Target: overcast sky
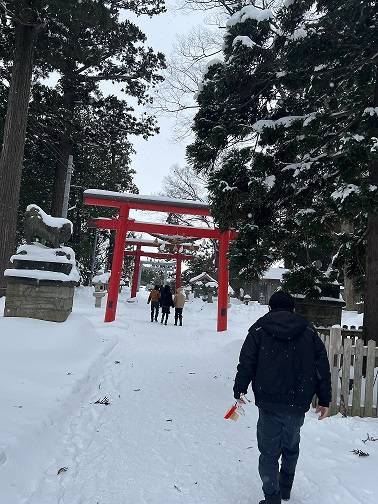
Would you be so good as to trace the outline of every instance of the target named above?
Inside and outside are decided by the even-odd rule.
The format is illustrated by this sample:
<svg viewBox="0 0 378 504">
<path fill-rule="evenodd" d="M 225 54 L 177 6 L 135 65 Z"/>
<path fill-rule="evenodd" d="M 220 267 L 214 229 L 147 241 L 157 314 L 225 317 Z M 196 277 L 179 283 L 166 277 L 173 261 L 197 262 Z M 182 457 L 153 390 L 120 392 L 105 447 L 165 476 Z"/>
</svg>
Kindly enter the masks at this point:
<svg viewBox="0 0 378 504">
<path fill-rule="evenodd" d="M 178 143 L 173 140 L 174 118 L 159 117 L 160 134 L 153 137 L 146 141 L 138 138 L 133 142 L 137 153 L 133 160 L 133 167 L 137 172 L 135 180 L 141 194 L 156 194 L 161 190 L 162 180 L 168 173 L 170 166 L 176 163 L 183 164 L 185 160 L 185 142 Z M 167 13 L 152 18 L 140 17 L 136 22 L 148 37 L 148 45 L 152 46 L 156 51 L 160 51 L 168 56 L 178 36 L 187 33 L 194 27 L 202 23 L 203 12 L 187 13 L 168 9 Z"/>
</svg>

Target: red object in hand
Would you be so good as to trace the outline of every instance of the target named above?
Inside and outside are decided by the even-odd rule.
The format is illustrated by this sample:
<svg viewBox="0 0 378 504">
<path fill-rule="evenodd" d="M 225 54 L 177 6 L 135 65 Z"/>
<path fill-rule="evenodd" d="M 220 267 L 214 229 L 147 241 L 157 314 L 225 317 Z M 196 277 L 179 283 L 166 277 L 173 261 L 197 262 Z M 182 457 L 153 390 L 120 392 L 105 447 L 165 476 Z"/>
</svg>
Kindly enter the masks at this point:
<svg viewBox="0 0 378 504">
<path fill-rule="evenodd" d="M 228 419 L 236 421 L 237 420 L 239 416 L 237 412 L 237 409 L 238 407 L 236 402 L 226 413 L 224 417 L 224 419 Z"/>
</svg>

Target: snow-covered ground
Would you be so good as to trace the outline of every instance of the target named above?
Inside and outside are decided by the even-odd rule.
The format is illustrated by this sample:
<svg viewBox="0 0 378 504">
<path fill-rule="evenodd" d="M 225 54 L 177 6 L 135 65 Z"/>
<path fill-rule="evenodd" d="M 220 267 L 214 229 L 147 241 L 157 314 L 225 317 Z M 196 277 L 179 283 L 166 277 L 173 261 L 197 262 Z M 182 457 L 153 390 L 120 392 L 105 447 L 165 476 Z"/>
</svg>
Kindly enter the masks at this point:
<svg viewBox="0 0 378 504">
<path fill-rule="evenodd" d="M 103 324 L 103 310 L 95 310 L 91 290 L 81 288 L 77 290 L 74 313 L 65 324 L 57 324 L 24 319 L 0 319 L 0 371 L 1 391 L 0 440 L 0 504 L 176 504 L 253 504 L 261 498 L 260 482 L 257 471 L 258 453 L 255 432 L 257 412 L 253 404 L 248 405 L 245 416 L 235 423 L 223 420 L 224 411 L 233 403 L 232 388 L 238 354 L 247 329 L 267 309 L 257 304 L 246 306 L 235 302 L 230 311 L 230 330 L 226 333 L 216 333 L 216 306 L 196 300 L 185 307 L 183 327 L 165 326 L 150 322 L 145 292 L 139 293 L 139 303 L 126 303 L 128 292 L 122 293 L 117 322 L 110 324 Z M 293 503 L 316 504 L 320 503 L 375 504 L 378 496 L 377 464 L 378 441 L 361 442 L 368 436 L 378 437 L 378 420 L 334 417 L 320 423 L 312 411 L 307 416 L 302 433 L 301 455 L 292 499 Z M 351 453 L 356 448 L 370 453 L 370 457 L 359 457 Z M 104 397 L 109 399 L 110 405 L 93 404 Z M 59 468 L 68 468 L 58 475 Z"/>
</svg>

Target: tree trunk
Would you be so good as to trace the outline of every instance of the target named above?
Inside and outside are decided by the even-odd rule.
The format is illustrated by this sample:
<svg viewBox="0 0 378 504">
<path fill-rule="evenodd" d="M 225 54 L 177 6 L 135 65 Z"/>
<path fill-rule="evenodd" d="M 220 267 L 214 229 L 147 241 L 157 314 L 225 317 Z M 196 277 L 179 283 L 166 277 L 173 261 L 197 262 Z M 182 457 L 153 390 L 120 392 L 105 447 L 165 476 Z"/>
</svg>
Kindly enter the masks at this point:
<svg viewBox="0 0 378 504">
<path fill-rule="evenodd" d="M 366 280 L 365 288 L 364 311 L 364 335 L 365 341 L 374 340 L 378 343 L 378 311 L 377 307 L 378 297 L 378 214 L 376 213 L 370 212 L 368 218 L 367 251 L 367 257 Z M 377 182 L 378 186 L 378 169 L 377 162 L 375 167 Z"/>
<path fill-rule="evenodd" d="M 360 300 L 359 294 L 355 286 L 355 278 L 351 277 L 348 277 L 347 272 L 347 268 L 344 268 L 344 299 L 346 304 L 345 309 L 351 311 L 357 310 L 357 304 Z"/>
<path fill-rule="evenodd" d="M 377 211 L 371 211 L 368 215 L 367 244 L 367 255 L 366 276 L 364 306 L 364 335 L 365 341 L 374 340 L 378 343 L 378 311 L 377 307 L 378 299 L 378 215 Z M 378 162 L 375 158 L 371 163 L 370 170 L 370 183 L 378 187 Z M 378 107 L 378 78 L 376 81 L 373 102 L 373 107 Z"/>
<path fill-rule="evenodd" d="M 348 271 L 347 264 L 345 264 L 344 269 L 344 298 L 346 305 L 345 310 L 357 310 L 357 303 L 360 299 L 360 294 L 355 287 L 356 279 L 357 278 L 348 276 Z M 341 223 L 341 231 L 351 237 L 353 233 L 354 229 L 353 223 L 351 221 L 343 220 Z"/>
<path fill-rule="evenodd" d="M 4 276 L 4 271 L 8 266 L 10 257 L 14 251 L 20 188 L 24 151 L 27 121 L 33 66 L 34 43 L 38 27 L 19 23 L 16 25 L 15 40 L 15 48 L 11 82 L 8 99 L 7 111 L 4 128 L 3 144 L 0 159 L 0 296 L 5 295 L 6 283 Z"/>
<path fill-rule="evenodd" d="M 68 165 L 68 157 L 73 154 L 73 151 L 71 137 L 72 126 L 74 111 L 74 102 L 75 104 L 74 92 L 68 88 L 64 90 L 64 101 L 66 110 L 69 118 L 66 122 L 66 128 L 61 139 L 59 146 L 59 150 L 62 156 L 56 160 L 51 208 L 51 213 L 53 216 L 60 217 L 62 216 L 64 196 Z"/>
</svg>

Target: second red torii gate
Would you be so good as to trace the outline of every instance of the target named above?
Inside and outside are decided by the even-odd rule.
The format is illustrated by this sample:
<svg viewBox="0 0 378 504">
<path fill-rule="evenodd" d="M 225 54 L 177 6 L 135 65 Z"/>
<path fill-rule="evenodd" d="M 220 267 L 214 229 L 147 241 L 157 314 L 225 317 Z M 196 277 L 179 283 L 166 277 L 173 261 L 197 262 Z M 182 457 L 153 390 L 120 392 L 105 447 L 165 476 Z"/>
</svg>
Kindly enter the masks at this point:
<svg viewBox="0 0 378 504">
<path fill-rule="evenodd" d="M 188 226 L 142 222 L 135 221 L 129 218 L 130 209 L 146 210 L 181 214 L 210 216 L 209 207 L 205 203 L 161 197 L 144 196 L 132 194 L 98 190 L 86 190 L 84 194 L 84 201 L 87 205 L 118 208 L 118 218 L 108 219 L 94 219 L 92 224 L 101 229 L 111 229 L 116 231 L 114 251 L 105 318 L 105 322 L 115 321 L 118 298 L 119 286 L 122 272 L 127 233 L 131 231 L 162 234 L 173 236 L 183 236 L 191 238 L 209 238 L 219 240 L 218 287 L 218 316 L 217 331 L 227 330 L 228 288 L 229 281 L 228 262 L 227 258 L 230 240 L 235 239 L 238 234 L 234 231 L 228 230 L 223 232 L 215 228 L 199 228 Z"/>
<path fill-rule="evenodd" d="M 132 256 L 135 258 L 134 263 L 134 268 L 132 285 L 131 292 L 131 298 L 136 297 L 138 286 L 141 264 L 141 258 L 143 257 L 161 259 L 167 259 L 165 260 L 174 259 L 176 262 L 176 291 L 181 285 L 181 269 L 182 261 L 189 260 L 193 260 L 194 256 L 188 254 L 172 253 L 162 253 L 143 251 L 141 248 L 143 243 L 137 243 L 137 240 L 135 240 L 136 250 L 125 250 L 125 256 Z"/>
<path fill-rule="evenodd" d="M 146 257 L 160 259 L 172 259 L 176 260 L 176 280 L 175 284 L 177 290 L 181 285 L 181 275 L 182 261 L 187 260 L 192 260 L 194 257 L 188 254 L 184 254 L 185 251 L 195 251 L 199 249 L 199 246 L 194 244 L 180 243 L 179 245 L 175 245 L 156 238 L 155 240 L 139 238 L 126 238 L 126 246 L 135 246 L 136 248 L 135 252 L 126 251 L 124 255 L 134 255 L 135 259 L 134 264 L 134 272 L 131 293 L 131 297 L 135 298 L 138 288 L 138 283 L 140 272 L 140 263 L 141 257 Z M 159 248 L 164 247 L 164 252 L 159 253 L 151 252 L 141 253 L 141 248 L 142 246 L 154 248 Z M 175 249 L 180 250 L 180 252 L 172 253 Z M 170 256 L 167 255 L 169 252 Z M 166 254 L 167 247 L 168 249 Z"/>
</svg>

